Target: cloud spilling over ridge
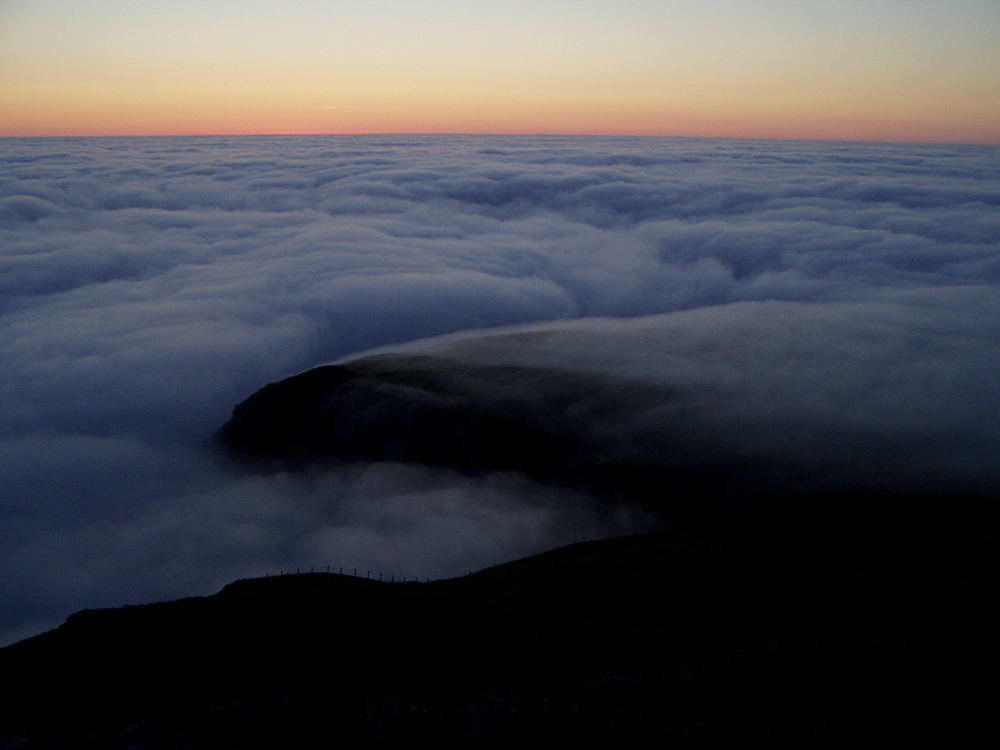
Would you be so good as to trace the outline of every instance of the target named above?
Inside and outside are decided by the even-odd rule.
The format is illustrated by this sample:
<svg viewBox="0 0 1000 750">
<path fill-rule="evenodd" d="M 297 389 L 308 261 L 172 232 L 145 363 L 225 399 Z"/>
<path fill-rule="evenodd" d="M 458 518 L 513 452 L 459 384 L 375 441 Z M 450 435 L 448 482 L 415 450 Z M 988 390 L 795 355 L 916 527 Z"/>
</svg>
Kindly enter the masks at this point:
<svg viewBox="0 0 1000 750">
<path fill-rule="evenodd" d="M 912 491 L 1000 491 L 1000 427 L 992 417 L 1000 407 L 992 365 L 1000 354 L 1000 291 L 985 286 L 882 293 L 864 302 L 817 303 L 759 302 L 726 305 L 627 320 L 591 319 L 534 327 L 502 335 L 454 336 L 419 344 L 420 352 L 480 366 L 557 367 L 565 371 L 613 376 L 620 384 L 643 383 L 670 396 L 653 400 L 635 415 L 622 407 L 618 414 L 636 424 L 616 420 L 597 427 L 635 436 L 651 431 L 654 445 L 701 459 L 739 459 L 753 466 L 778 468 L 812 486 L 853 486 Z"/>
<path fill-rule="evenodd" d="M 133 432 L 148 409 L 147 429 L 190 438 L 225 416 L 218 395 L 228 402 L 283 374 L 366 347 L 469 328 L 592 315 L 637 315 L 750 299 L 853 300 L 880 288 L 996 282 L 1000 274 L 1000 201 L 994 149 L 636 140 L 564 139 L 194 138 L 5 141 L 0 189 L 0 297 L 4 319 L 4 394 L 11 405 L 4 428 L 16 432 L 40 428 Z M 62 411 L 49 395 L 54 379 L 72 383 L 81 403 Z"/>
<path fill-rule="evenodd" d="M 235 577 L 296 566 L 341 564 L 421 576 L 450 575 L 575 538 L 638 529 L 649 520 L 625 511 L 613 518 L 574 492 L 557 493 L 519 476 L 492 475 L 483 480 L 383 463 L 324 476 L 233 477 L 201 454 L 201 442 L 227 419 L 233 406 L 267 382 L 358 351 L 471 329 L 605 316 L 607 320 L 560 324 L 562 334 L 481 339 L 421 345 L 484 364 L 511 361 L 679 383 L 708 407 L 693 414 L 713 434 L 732 434 L 735 423 L 763 453 L 788 449 L 778 425 L 795 424 L 805 458 L 826 449 L 852 456 L 851 440 L 863 433 L 877 446 L 907 445 L 894 470 L 942 482 L 991 483 L 981 459 L 995 449 L 996 432 L 981 417 L 998 406 L 989 363 L 996 361 L 1000 275 L 1000 153 L 990 148 L 633 139 L 431 137 L 0 139 L 0 466 L 0 600 L 0 643 L 79 608 L 209 591 Z"/>
</svg>

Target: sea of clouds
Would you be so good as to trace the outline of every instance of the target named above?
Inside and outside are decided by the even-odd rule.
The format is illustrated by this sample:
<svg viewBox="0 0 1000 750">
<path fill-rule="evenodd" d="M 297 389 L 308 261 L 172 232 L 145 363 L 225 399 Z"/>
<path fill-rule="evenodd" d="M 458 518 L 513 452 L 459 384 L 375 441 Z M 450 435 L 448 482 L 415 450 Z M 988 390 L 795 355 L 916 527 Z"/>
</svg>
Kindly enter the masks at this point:
<svg viewBox="0 0 1000 750">
<path fill-rule="evenodd" d="M 642 529 L 650 520 L 638 509 L 600 510 L 583 496 L 553 492 L 513 474 L 477 478 L 384 463 L 319 474 L 248 475 L 222 468 L 203 445 L 237 404 L 267 382 L 366 350 L 403 345 L 476 361 L 552 366 L 654 381 L 692 395 L 686 429 L 759 457 L 796 454 L 804 467 L 831 466 L 891 484 L 997 491 L 1000 399 L 1000 148 L 623 138 L 312 136 L 0 140 L 0 645 L 54 625 L 74 610 L 209 593 L 237 577 L 329 565 L 420 578 L 454 575 L 576 539 Z M 414 344 L 422 339 L 461 332 L 461 337 Z"/>
</svg>

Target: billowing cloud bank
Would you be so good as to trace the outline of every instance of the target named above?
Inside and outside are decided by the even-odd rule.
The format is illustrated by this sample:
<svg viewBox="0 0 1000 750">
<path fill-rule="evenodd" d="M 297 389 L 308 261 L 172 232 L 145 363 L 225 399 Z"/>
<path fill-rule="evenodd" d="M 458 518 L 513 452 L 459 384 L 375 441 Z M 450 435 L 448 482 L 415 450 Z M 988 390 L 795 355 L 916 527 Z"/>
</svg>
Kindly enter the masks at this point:
<svg viewBox="0 0 1000 750">
<path fill-rule="evenodd" d="M 879 468 L 897 481 L 996 490 L 998 388 L 993 377 L 1000 338 L 1000 152 L 986 148 L 631 139 L 403 137 L 0 140 L 0 602 L 0 643 L 57 621 L 74 609 L 206 592 L 238 576 L 327 564 L 407 576 L 447 576 L 575 538 L 642 528 L 640 511 L 601 512 L 580 496 L 552 491 L 512 474 L 477 479 L 383 463 L 322 475 L 235 476 L 219 468 L 201 447 L 237 403 L 266 382 L 360 351 L 469 329 L 601 317 L 554 325 L 562 332 L 417 345 L 483 363 L 511 361 L 650 379 L 692 395 L 691 429 L 730 437 L 734 451 L 795 452 L 807 466 L 830 458 L 869 477 Z"/>
</svg>

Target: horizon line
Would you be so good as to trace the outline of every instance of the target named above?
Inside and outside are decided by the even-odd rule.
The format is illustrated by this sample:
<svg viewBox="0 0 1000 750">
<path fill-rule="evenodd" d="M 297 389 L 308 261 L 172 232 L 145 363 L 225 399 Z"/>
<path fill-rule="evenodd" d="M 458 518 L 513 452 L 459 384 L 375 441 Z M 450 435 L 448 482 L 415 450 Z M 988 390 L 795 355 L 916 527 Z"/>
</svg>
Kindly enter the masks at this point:
<svg viewBox="0 0 1000 750">
<path fill-rule="evenodd" d="M 589 138 L 665 140 L 670 139 L 736 141 L 766 141 L 771 142 L 888 145 L 1000 147 L 1000 141 L 928 140 L 900 140 L 871 138 L 803 137 L 781 136 L 664 134 L 644 133 L 560 132 L 444 131 L 357 131 L 353 132 L 252 132 L 128 133 L 16 135 L 0 134 L 0 139 L 19 140 L 64 139 L 179 138 L 238 138 L 351 137 L 497 137 L 524 138 Z"/>
</svg>

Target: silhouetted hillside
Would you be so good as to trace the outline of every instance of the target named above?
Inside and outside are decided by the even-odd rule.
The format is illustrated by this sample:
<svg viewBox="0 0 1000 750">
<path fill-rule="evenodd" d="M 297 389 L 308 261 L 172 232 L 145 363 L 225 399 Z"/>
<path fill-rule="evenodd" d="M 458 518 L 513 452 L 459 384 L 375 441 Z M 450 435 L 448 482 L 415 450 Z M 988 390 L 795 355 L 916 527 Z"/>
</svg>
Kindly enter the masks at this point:
<svg viewBox="0 0 1000 750">
<path fill-rule="evenodd" d="M 793 744 L 884 745 L 931 737 L 953 741 L 974 731 L 988 707 L 981 680 L 992 645 L 992 566 L 996 538 L 988 500 L 870 497 L 761 522 L 583 543 L 457 579 L 428 583 L 389 584 L 323 573 L 238 581 L 211 597 L 75 614 L 58 629 L 0 651 L 0 747 L 495 747 L 508 747 L 515 741 L 567 746 L 726 746 L 751 740 Z"/>
<path fill-rule="evenodd" d="M 213 442 L 244 467 L 257 471 L 300 469 L 382 461 L 411 463 L 476 475 L 503 471 L 519 473 L 541 483 L 581 492 L 605 502 L 631 502 L 667 513 L 671 521 L 710 521 L 724 504 L 730 514 L 739 506 L 825 491 L 845 481 L 834 471 L 821 484 L 792 465 L 788 457 L 772 456 L 764 462 L 686 418 L 695 398 L 659 385 L 604 375 L 535 367 L 478 365 L 431 356 L 381 355 L 311 370 L 262 388 L 234 409 L 232 417 L 217 433 Z"/>
</svg>

